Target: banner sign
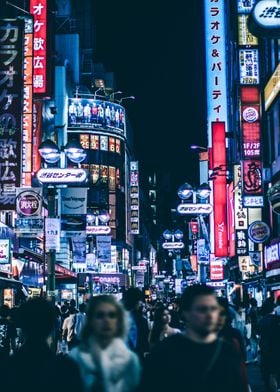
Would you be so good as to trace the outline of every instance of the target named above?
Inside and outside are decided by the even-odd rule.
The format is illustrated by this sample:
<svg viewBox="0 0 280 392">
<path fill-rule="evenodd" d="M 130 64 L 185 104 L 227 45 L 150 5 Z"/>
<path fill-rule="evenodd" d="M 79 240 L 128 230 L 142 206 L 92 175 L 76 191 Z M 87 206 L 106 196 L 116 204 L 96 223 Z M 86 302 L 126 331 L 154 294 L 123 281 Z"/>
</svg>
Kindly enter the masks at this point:
<svg viewBox="0 0 280 392">
<path fill-rule="evenodd" d="M 11 259 L 10 258 L 10 240 L 8 239 L 0 239 L 0 264 L 10 264 Z"/>
<path fill-rule="evenodd" d="M 97 257 L 100 263 L 111 263 L 111 236 L 97 236 L 96 239 L 97 253 Z"/>
<path fill-rule="evenodd" d="M 85 264 L 86 262 L 86 234 L 84 233 L 79 234 L 81 235 L 76 235 L 72 237 L 71 236 L 72 247 L 73 263 L 75 263 L 75 268 L 81 268 L 76 264 Z"/>
<path fill-rule="evenodd" d="M 22 122 L 23 74 L 23 49 L 24 25 L 22 20 L 10 19 L 0 19 L 0 73 L 1 77 L 0 88 L 0 187 L 0 198 L 1 210 L 14 210 L 15 206 L 16 188 L 21 185 L 22 140 L 22 134 L 21 130 Z"/>
<path fill-rule="evenodd" d="M 45 218 L 45 246 L 47 251 L 50 250 L 56 250 L 58 253 L 60 250 L 60 235 L 61 237 L 60 230 L 60 219 L 58 218 Z"/>
<path fill-rule="evenodd" d="M 68 187 L 60 190 L 61 194 L 61 214 L 66 214 L 75 215 L 86 214 L 87 210 L 87 188 L 72 188 Z"/>
</svg>

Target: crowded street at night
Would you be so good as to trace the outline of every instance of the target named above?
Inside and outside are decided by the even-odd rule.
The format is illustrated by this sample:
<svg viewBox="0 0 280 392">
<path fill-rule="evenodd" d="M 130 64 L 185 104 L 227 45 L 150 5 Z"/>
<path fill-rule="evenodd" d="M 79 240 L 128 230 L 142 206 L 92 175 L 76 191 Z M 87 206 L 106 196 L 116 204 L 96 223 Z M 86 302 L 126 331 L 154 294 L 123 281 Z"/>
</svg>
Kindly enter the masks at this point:
<svg viewBox="0 0 280 392">
<path fill-rule="evenodd" d="M 276 0 L 146 0 L 137 3 L 126 0 L 0 0 L 0 392 L 280 392 L 280 39 L 280 1 Z"/>
</svg>

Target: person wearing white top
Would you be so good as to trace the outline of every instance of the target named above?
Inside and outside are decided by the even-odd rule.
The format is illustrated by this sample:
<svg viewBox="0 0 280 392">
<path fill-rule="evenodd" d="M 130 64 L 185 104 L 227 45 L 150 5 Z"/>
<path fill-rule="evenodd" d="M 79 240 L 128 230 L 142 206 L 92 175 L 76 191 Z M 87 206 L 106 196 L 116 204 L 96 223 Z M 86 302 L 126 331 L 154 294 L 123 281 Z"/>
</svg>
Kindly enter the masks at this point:
<svg viewBox="0 0 280 392">
<path fill-rule="evenodd" d="M 91 298 L 88 305 L 86 321 L 81 336 L 81 343 L 70 352 L 70 357 L 78 364 L 83 382 L 85 392 L 99 391 L 106 392 L 131 392 L 136 391 L 140 383 L 141 369 L 140 363 L 137 355 L 130 350 L 125 343 L 126 325 L 127 322 L 125 312 L 120 303 L 111 295 L 100 295 Z"/>
</svg>

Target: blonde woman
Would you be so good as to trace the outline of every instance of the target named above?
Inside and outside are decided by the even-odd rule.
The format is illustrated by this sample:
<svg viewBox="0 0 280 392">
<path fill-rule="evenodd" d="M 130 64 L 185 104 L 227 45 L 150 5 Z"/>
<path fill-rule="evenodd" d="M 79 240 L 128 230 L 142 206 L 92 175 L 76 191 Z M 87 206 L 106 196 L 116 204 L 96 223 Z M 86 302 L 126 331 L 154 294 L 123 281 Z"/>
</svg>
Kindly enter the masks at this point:
<svg viewBox="0 0 280 392">
<path fill-rule="evenodd" d="M 124 310 L 120 303 L 111 295 L 102 295 L 91 298 L 88 304 L 86 320 L 82 334 L 80 346 L 74 348 L 70 353 L 71 358 L 78 364 L 86 392 L 92 391 L 101 392 L 131 392 L 136 390 L 139 384 L 140 378 L 140 365 L 137 355 L 130 350 L 125 343 L 126 327 L 126 315 Z"/>
</svg>

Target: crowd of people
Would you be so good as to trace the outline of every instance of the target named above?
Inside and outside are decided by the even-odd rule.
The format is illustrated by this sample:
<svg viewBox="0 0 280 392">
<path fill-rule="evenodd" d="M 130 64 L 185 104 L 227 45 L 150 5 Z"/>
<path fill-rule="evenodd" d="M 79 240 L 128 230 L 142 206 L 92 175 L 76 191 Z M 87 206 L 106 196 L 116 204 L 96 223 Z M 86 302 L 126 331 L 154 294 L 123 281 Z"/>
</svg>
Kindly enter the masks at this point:
<svg viewBox="0 0 280 392">
<path fill-rule="evenodd" d="M 76 301 L 54 304 L 42 298 L 30 299 L 15 310 L 4 305 L 0 309 L 0 384 L 4 391 L 28 390 L 80 392 L 139 392 L 181 390 L 192 392 L 208 391 L 247 392 L 251 391 L 248 379 L 246 364 L 257 361 L 260 365 L 267 392 L 277 392 L 280 367 L 279 363 L 280 343 L 280 298 L 276 304 L 271 299 L 267 299 L 260 310 L 252 297 L 249 307 L 245 311 L 240 304 L 230 304 L 226 297 L 218 297 L 213 289 L 204 285 L 194 285 L 186 288 L 180 298 L 155 300 L 150 302 L 144 301 L 142 293 L 138 288 L 130 288 L 124 292 L 122 300 L 118 300 L 114 295 L 96 295 L 77 307 Z"/>
</svg>

